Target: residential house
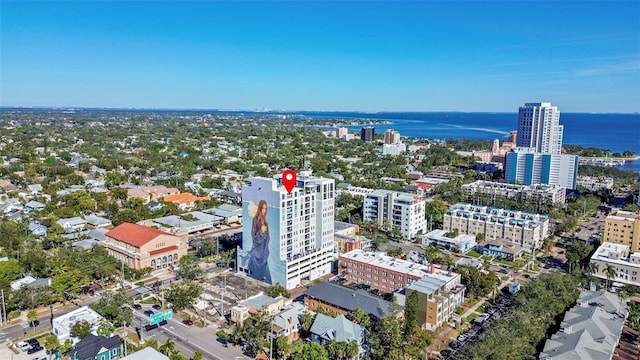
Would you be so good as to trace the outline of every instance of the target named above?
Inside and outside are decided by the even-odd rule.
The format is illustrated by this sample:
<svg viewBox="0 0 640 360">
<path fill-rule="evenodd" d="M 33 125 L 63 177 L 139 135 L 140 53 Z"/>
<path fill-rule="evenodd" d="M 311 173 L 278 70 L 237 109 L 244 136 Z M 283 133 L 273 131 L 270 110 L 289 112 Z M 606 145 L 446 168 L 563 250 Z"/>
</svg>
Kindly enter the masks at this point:
<svg viewBox="0 0 640 360">
<path fill-rule="evenodd" d="M 25 204 L 25 212 L 29 213 L 30 212 L 35 211 L 39 211 L 44 210 L 44 209 L 46 205 L 42 203 L 37 201 L 31 200 Z"/>
<path fill-rule="evenodd" d="M 16 291 L 23 287 L 34 288 L 45 286 L 51 286 L 51 278 L 34 278 L 29 275 L 11 282 L 10 286 L 11 286 L 12 290 Z"/>
<path fill-rule="evenodd" d="M 166 202 L 170 202 L 176 204 L 180 210 L 194 209 L 196 201 L 204 201 L 209 200 L 209 196 L 199 197 L 194 195 L 188 192 L 184 193 L 169 195 L 165 196 L 163 200 Z"/>
<path fill-rule="evenodd" d="M 272 319 L 272 332 L 274 338 L 281 336 L 285 336 L 290 344 L 291 343 L 299 338 L 299 333 L 301 326 L 301 315 L 309 310 L 301 303 L 297 302 L 293 302 L 286 307 Z"/>
<path fill-rule="evenodd" d="M 64 343 L 68 338 L 72 338 L 71 331 L 72 326 L 77 322 L 87 321 L 91 326 L 91 333 L 95 335 L 98 327 L 103 318 L 102 316 L 87 306 L 84 306 L 63 315 L 57 317 L 52 320 L 53 333 L 57 336 L 60 342 Z M 74 342 L 76 342 L 80 339 L 73 338 Z"/>
<path fill-rule="evenodd" d="M 147 206 L 151 212 L 153 212 L 162 209 L 163 205 L 161 202 L 153 201 L 151 201 L 147 203 Z"/>
<path fill-rule="evenodd" d="M 231 321 L 235 323 L 240 323 L 247 319 L 251 314 L 255 314 L 261 311 L 265 311 L 272 316 L 280 312 L 288 305 L 292 303 L 292 300 L 286 298 L 281 296 L 273 298 L 260 292 L 256 295 L 252 296 L 241 302 L 236 306 L 231 309 Z"/>
<path fill-rule="evenodd" d="M 149 227 L 130 223 L 124 223 L 105 233 L 106 238 L 103 243 L 110 255 L 121 261 L 123 261 L 129 266 L 136 269 L 141 269 L 147 267 L 151 267 L 154 271 L 164 269 L 173 270 L 177 265 L 179 258 L 187 254 L 188 247 L 186 234 L 179 236 L 163 231 Z"/>
<path fill-rule="evenodd" d="M 564 314 L 564 318 L 560 325 L 561 329 L 546 340 L 543 350 L 539 356 L 539 360 L 588 359 L 615 359 L 615 351 L 620 339 L 624 323 L 628 314 L 628 304 L 616 295 L 606 291 L 582 291 L 574 307 Z"/>
<path fill-rule="evenodd" d="M 485 255 L 503 259 L 511 261 L 515 259 L 520 258 L 525 251 L 523 247 L 505 239 L 497 239 L 493 240 L 489 240 L 477 246 L 477 251 Z"/>
<path fill-rule="evenodd" d="M 29 184 L 31 185 L 27 185 L 27 187 L 29 191 L 29 195 L 34 196 L 36 196 L 40 194 L 43 190 L 42 185 L 40 184 Z"/>
<path fill-rule="evenodd" d="M 333 341 L 340 342 L 344 342 L 348 343 L 353 341 L 359 345 L 359 354 L 351 359 L 361 359 L 364 353 L 362 346 L 366 338 L 366 331 L 364 327 L 354 323 L 346 318 L 344 315 L 339 315 L 335 318 L 319 313 L 316 317 L 310 329 L 311 341 L 327 346 L 329 342 Z"/>
<path fill-rule="evenodd" d="M 70 356 L 71 360 L 114 360 L 120 358 L 123 354 L 123 341 L 119 336 L 115 335 L 108 338 L 103 336 L 98 336 L 91 334 L 89 334 L 77 342 L 71 352 Z"/>
<path fill-rule="evenodd" d="M 79 232 L 84 230 L 87 224 L 86 220 L 80 217 L 74 217 L 72 218 L 64 218 L 57 221 L 57 222 L 64 230 L 66 234 Z"/>
<path fill-rule="evenodd" d="M 95 228 L 103 228 L 108 227 L 112 225 L 112 223 L 109 219 L 92 214 L 90 215 L 85 216 L 85 219 L 88 225 L 90 225 Z"/>
<path fill-rule="evenodd" d="M 180 193 L 179 189 L 175 188 L 168 188 L 162 185 L 155 186 L 130 186 L 127 190 L 127 198 L 142 198 L 146 202 L 153 201 L 157 201 L 164 197 Z"/>
<path fill-rule="evenodd" d="M 29 225 L 29 229 L 33 235 L 42 237 L 47 235 L 47 227 L 43 225 L 36 222 L 30 222 Z"/>
</svg>

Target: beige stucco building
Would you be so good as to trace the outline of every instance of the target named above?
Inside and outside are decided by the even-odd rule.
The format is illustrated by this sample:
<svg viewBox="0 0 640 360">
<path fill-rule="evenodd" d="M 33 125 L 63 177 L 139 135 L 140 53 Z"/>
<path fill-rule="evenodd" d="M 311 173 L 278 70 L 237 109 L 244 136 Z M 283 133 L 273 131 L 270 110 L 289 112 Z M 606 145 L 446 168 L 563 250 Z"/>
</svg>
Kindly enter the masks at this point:
<svg viewBox="0 0 640 360">
<path fill-rule="evenodd" d="M 450 206 L 444 216 L 443 229 L 447 232 L 457 229 L 462 234 L 474 235 L 483 234 L 486 239 L 506 239 L 529 250 L 540 247 L 543 241 L 549 234 L 549 219 L 547 215 L 483 206 L 460 203 Z"/>
<path fill-rule="evenodd" d="M 124 261 L 130 268 L 141 269 L 147 267 L 151 267 L 154 271 L 164 269 L 173 270 L 177 265 L 179 258 L 187 254 L 188 245 L 186 236 L 179 236 L 153 228 L 141 225 L 129 223 L 124 223 L 105 233 L 105 239 L 103 243 L 110 255 L 121 261 Z"/>
<path fill-rule="evenodd" d="M 605 223 L 605 227 L 603 235 L 603 242 L 607 242 L 629 246 L 631 252 L 640 252 L 640 215 L 638 214 L 626 211 L 618 211 L 618 212 L 607 217 Z"/>
</svg>

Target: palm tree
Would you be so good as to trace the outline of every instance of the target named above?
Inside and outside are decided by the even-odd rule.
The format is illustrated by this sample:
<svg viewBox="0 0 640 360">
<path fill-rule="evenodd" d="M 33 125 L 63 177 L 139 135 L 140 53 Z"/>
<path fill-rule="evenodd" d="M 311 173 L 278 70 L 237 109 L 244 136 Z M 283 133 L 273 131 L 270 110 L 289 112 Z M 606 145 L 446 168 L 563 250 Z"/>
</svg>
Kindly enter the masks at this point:
<svg viewBox="0 0 640 360">
<path fill-rule="evenodd" d="M 610 285 L 610 281 L 616 277 L 618 276 L 616 269 L 611 265 L 607 265 L 605 269 L 605 274 L 609 283 L 608 285 L 607 283 L 607 289 L 609 289 Z"/>
<path fill-rule="evenodd" d="M 595 274 L 599 272 L 599 267 L 597 264 L 593 263 L 590 262 L 586 267 L 585 270 L 585 272 L 588 277 L 590 281 L 593 281 L 593 274 Z"/>
<path fill-rule="evenodd" d="M 37 320 L 38 316 L 38 314 L 36 310 L 34 309 L 30 309 L 27 314 L 27 318 L 30 323 L 33 330 L 35 333 L 35 321 Z"/>
<path fill-rule="evenodd" d="M 51 360 L 52 356 L 53 356 L 54 352 L 60 348 L 60 344 L 56 335 L 54 334 L 49 334 L 45 336 L 43 344 L 46 350 L 48 350 L 50 354 L 49 359 Z"/>
<path fill-rule="evenodd" d="M 348 359 L 349 357 L 350 359 L 355 357 L 359 354 L 360 350 L 358 343 L 354 341 L 351 341 L 347 344 L 345 353 Z"/>
<path fill-rule="evenodd" d="M 160 352 L 167 356 L 168 356 L 174 351 L 175 347 L 175 343 L 172 339 L 168 338 L 164 344 L 165 345 L 160 346 Z"/>
</svg>

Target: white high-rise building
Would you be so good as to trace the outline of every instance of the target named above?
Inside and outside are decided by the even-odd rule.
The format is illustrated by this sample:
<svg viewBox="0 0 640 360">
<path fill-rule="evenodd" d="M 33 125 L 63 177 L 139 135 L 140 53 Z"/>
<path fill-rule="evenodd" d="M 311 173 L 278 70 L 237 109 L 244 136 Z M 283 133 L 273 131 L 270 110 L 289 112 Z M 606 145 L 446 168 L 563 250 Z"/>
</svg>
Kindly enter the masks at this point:
<svg viewBox="0 0 640 360">
<path fill-rule="evenodd" d="M 243 238 L 242 245 L 238 250 L 238 271 L 256 279 L 271 284 L 279 283 L 289 290 L 330 273 L 334 252 L 334 200 L 335 188 L 333 179 L 312 176 L 310 172 L 300 172 L 292 192 L 288 193 L 282 183 L 282 175 L 277 175 L 272 178 L 257 177 L 248 179 L 247 184 L 242 188 L 243 204 Z"/>
<path fill-rule="evenodd" d="M 537 152 L 542 153 L 557 154 L 561 153 L 563 137 L 563 126 L 559 124 L 560 113 L 557 107 L 547 102 L 539 103 L 525 103 L 525 105 L 519 108 L 517 138 L 517 146 L 533 148 Z"/>
<path fill-rule="evenodd" d="M 363 221 L 374 221 L 383 226 L 386 220 L 392 228 L 398 228 L 405 239 L 412 239 L 420 233 L 424 233 L 426 229 L 425 207 L 426 205 L 425 201 L 413 194 L 382 190 L 377 190 L 366 195 L 363 204 Z"/>
</svg>

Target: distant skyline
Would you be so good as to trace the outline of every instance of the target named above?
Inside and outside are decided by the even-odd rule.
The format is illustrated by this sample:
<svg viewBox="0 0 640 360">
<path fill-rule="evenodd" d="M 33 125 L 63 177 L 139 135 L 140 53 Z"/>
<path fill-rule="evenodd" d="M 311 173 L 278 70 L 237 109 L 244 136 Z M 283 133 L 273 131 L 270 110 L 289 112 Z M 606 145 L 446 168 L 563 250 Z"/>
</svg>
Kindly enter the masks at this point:
<svg viewBox="0 0 640 360">
<path fill-rule="evenodd" d="M 409 111 L 515 112 L 526 102 L 550 102 L 562 112 L 640 113 L 640 1 L 497 1 L 331 2 L 309 1 L 285 2 L 226 2 L 212 1 L 176 2 L 85 1 L 45 2 L 0 0 L 0 106 L 190 109 L 261 109 L 328 111 Z"/>
</svg>

